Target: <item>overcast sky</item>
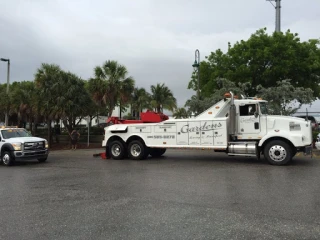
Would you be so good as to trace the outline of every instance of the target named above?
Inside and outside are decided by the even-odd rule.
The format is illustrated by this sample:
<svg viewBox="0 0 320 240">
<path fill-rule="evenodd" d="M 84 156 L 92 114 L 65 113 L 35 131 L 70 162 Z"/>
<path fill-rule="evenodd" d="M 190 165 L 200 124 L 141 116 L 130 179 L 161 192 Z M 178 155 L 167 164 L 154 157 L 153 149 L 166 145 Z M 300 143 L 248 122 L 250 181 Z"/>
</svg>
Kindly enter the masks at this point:
<svg viewBox="0 0 320 240">
<path fill-rule="evenodd" d="M 164 83 L 172 89 L 179 105 L 183 106 L 185 102 L 194 92 L 186 89 L 191 75 L 195 49 L 199 48 L 202 61 L 212 51 L 220 48 L 226 51 L 228 42 L 234 43 L 239 40 L 246 39 L 259 28 L 267 27 L 269 32 L 273 32 L 275 25 L 275 10 L 270 3 L 263 0 L 248 0 L 244 1 L 234 0 L 199 0 L 195 1 L 185 0 L 81 0 L 0 0 L 0 57 L 11 58 L 11 81 L 33 80 L 35 71 L 43 62 L 59 64 L 61 68 L 76 73 L 85 80 L 93 76 L 93 68 L 107 60 L 116 60 L 127 67 L 130 75 L 134 77 L 137 86 L 146 88 L 150 92 L 150 85 L 158 83 Z M 299 33 L 302 40 L 320 37 L 319 29 L 320 23 L 320 0 L 299 1 L 295 0 L 282 0 L 282 31 L 290 30 Z M 3 61 L 0 65 L 0 83 L 6 82 L 6 65 Z"/>
</svg>

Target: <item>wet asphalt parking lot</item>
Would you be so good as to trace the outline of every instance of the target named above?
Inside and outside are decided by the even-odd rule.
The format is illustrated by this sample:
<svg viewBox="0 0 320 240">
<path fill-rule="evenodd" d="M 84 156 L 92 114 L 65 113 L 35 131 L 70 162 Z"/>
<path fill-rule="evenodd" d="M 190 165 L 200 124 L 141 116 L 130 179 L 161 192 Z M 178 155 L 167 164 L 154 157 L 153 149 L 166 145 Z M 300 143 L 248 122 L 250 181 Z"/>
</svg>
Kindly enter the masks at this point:
<svg viewBox="0 0 320 240">
<path fill-rule="evenodd" d="M 292 165 L 286 166 L 272 166 L 260 159 L 240 157 L 230 157 L 222 153 L 214 153 L 210 151 L 186 150 L 168 150 L 164 157 L 139 161 L 125 160 L 119 161 L 102 159 L 92 157 L 100 150 L 52 151 L 47 163 L 41 164 L 36 162 L 20 163 L 12 167 L 0 166 L 0 239 L 320 239 L 320 158 L 307 158 L 303 156 L 296 157 Z"/>
</svg>

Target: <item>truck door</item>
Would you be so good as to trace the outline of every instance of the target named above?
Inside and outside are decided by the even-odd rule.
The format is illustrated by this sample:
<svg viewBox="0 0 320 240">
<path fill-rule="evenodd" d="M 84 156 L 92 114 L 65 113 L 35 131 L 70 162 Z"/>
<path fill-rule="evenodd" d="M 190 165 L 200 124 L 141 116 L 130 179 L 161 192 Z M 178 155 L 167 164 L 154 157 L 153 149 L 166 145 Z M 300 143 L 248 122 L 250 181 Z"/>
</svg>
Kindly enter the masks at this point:
<svg viewBox="0 0 320 240">
<path fill-rule="evenodd" d="M 259 110 L 258 104 L 242 104 L 244 105 L 239 105 L 238 124 L 238 133 L 241 134 L 256 134 L 260 133 L 260 116 L 261 115 L 257 114 Z"/>
</svg>

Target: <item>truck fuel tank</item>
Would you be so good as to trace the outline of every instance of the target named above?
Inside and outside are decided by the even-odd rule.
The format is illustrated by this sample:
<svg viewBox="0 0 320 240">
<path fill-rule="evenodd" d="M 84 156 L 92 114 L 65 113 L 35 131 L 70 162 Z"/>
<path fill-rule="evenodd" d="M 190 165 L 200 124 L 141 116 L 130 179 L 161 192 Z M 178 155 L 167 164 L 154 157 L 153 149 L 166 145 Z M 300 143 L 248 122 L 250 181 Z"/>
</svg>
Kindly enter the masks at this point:
<svg viewBox="0 0 320 240">
<path fill-rule="evenodd" d="M 243 155 L 256 156 L 256 142 L 229 142 L 228 147 L 228 154 L 231 155 Z"/>
</svg>

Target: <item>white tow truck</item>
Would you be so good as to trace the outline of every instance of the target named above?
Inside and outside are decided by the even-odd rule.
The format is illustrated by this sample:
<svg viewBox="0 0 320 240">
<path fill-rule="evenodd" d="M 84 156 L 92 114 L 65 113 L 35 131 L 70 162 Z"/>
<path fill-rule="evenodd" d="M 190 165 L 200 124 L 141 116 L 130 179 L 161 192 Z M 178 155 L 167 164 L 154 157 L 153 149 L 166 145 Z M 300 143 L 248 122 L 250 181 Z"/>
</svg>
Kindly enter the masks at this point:
<svg viewBox="0 0 320 240">
<path fill-rule="evenodd" d="M 18 128 L 14 126 L 10 127 L 11 126 L 0 126 L 0 145 L 1 161 L 3 165 L 8 166 L 12 165 L 16 160 L 23 160 L 36 159 L 40 162 L 45 162 L 47 159 L 49 153 L 48 148 L 48 143 L 46 139 L 41 138 L 37 137 L 33 137 L 26 129 L 22 128 Z"/>
<path fill-rule="evenodd" d="M 247 98 L 237 99 L 232 92 L 225 94 L 223 99 L 193 119 L 168 119 L 164 121 L 155 122 L 149 121 L 117 121 L 117 117 L 108 121 L 114 124 L 105 128 L 105 134 L 102 146 L 106 147 L 106 158 L 121 159 L 128 157 L 131 159 L 144 159 L 150 155 L 155 157 L 160 156 L 165 153 L 166 149 L 172 148 L 187 149 L 211 149 L 217 152 L 224 152 L 230 155 L 248 156 L 260 158 L 262 153 L 271 165 L 283 165 L 289 163 L 298 151 L 307 154 L 312 154 L 312 129 L 311 122 L 300 118 L 285 116 L 268 115 L 267 101 L 256 98 Z"/>
</svg>

